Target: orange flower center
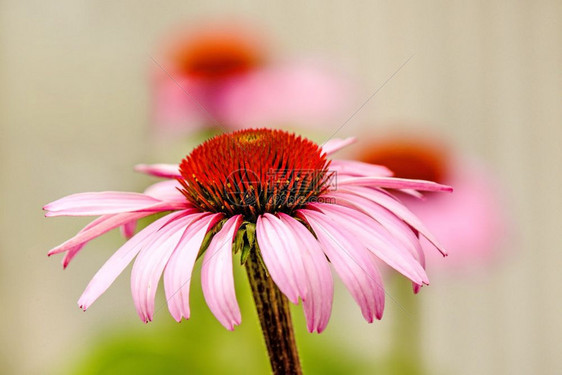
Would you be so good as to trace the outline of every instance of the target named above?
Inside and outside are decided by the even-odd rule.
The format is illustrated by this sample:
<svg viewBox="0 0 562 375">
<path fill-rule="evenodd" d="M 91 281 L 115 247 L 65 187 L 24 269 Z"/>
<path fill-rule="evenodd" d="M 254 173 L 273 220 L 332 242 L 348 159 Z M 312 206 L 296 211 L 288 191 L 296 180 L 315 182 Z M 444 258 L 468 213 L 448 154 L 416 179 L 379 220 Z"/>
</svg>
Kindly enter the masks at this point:
<svg viewBox="0 0 562 375">
<path fill-rule="evenodd" d="M 264 58 L 257 42 L 249 36 L 235 30 L 215 30 L 200 32 L 194 36 L 180 48 L 176 50 L 173 57 L 181 73 L 194 77 L 204 79 L 221 79 L 230 76 L 246 73 L 262 63 Z"/>
<path fill-rule="evenodd" d="M 260 214 L 283 212 L 289 214 L 319 196 L 326 190 L 330 174 L 328 170 L 329 162 L 319 146 L 306 139 L 284 131 L 265 129 L 247 129 L 217 136 L 201 144 L 182 160 L 180 167 L 182 191 L 188 200 L 204 211 L 222 212 L 230 216 L 242 213 L 246 220 L 254 221 Z"/>
<path fill-rule="evenodd" d="M 444 182 L 446 175 L 446 152 L 435 144 L 422 140 L 394 139 L 390 139 L 379 143 L 371 145 L 370 149 L 365 151 L 359 158 L 368 163 L 383 165 L 393 171 L 396 177 L 427 180 L 438 182 Z"/>
</svg>

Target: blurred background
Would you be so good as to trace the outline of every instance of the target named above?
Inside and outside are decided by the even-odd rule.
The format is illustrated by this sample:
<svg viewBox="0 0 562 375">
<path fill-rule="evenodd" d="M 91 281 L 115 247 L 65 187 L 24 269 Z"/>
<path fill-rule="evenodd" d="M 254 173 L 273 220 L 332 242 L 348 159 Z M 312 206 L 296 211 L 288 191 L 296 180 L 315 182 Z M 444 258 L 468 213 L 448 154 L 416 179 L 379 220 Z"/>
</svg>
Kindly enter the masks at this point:
<svg viewBox="0 0 562 375">
<path fill-rule="evenodd" d="M 140 190 L 154 180 L 134 173 L 131 166 L 140 162 L 178 162 L 194 145 L 184 137 L 165 140 L 154 132 L 153 78 L 160 47 L 174 31 L 208 20 L 236 20 L 256 28 L 267 37 L 276 59 L 322 59 L 342 72 L 355 94 L 342 96 L 349 104 L 347 111 L 305 132 L 320 144 L 331 136 L 361 135 L 357 147 L 368 147 L 366 141 L 398 130 L 412 134 L 433 134 L 458 156 L 478 161 L 495 180 L 505 226 L 501 239 L 494 243 L 493 261 L 476 262 L 462 271 L 430 272 L 431 284 L 414 297 L 402 290 L 408 287 L 406 280 L 388 280 L 389 299 L 383 320 L 367 325 L 347 292 L 338 283 L 331 322 L 322 335 L 307 334 L 299 306 L 293 312 L 303 365 L 307 373 L 550 374 L 562 373 L 562 291 L 560 285 L 562 204 L 560 162 L 562 158 L 562 2 L 553 0 L 452 2 L 446 1 L 301 2 L 139 1 L 0 1 L 0 113 L 1 137 L 0 298 L 1 302 L 0 373 L 12 374 L 153 373 L 264 373 L 269 367 L 245 277 L 238 269 L 236 285 L 244 323 L 232 333 L 223 329 L 206 308 L 197 282 L 192 286 L 193 319 L 175 324 L 159 295 L 160 308 L 151 324 L 143 325 L 134 312 L 127 271 L 86 314 L 74 304 L 93 274 L 123 241 L 116 232 L 95 240 L 63 273 L 59 257 L 47 258 L 46 252 L 78 231 L 88 219 L 44 219 L 42 205 L 75 191 Z M 413 369 L 405 365 L 409 353 L 395 354 L 402 347 L 412 351 Z"/>
</svg>

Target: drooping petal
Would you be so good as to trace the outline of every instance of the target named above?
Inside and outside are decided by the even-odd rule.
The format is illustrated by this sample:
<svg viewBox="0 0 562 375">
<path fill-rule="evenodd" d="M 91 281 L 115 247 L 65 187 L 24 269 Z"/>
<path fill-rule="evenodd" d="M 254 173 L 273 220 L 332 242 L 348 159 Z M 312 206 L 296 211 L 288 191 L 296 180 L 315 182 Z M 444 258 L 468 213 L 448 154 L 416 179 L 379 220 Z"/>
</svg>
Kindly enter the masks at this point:
<svg viewBox="0 0 562 375">
<path fill-rule="evenodd" d="M 327 141 L 322 145 L 322 149 L 326 155 L 330 155 L 351 144 L 355 142 L 357 138 L 353 137 L 347 137 L 349 138 L 341 139 L 331 139 Z"/>
<path fill-rule="evenodd" d="M 374 176 L 381 177 L 389 177 L 393 175 L 393 172 L 384 166 L 365 163 L 364 162 L 349 160 L 332 160 L 329 167 L 330 171 L 335 171 L 338 176 L 372 177 Z"/>
<path fill-rule="evenodd" d="M 306 227 L 301 223 L 286 214 L 280 213 L 278 215 L 281 220 L 289 229 L 294 246 L 294 252 L 301 252 L 308 283 L 308 294 L 303 304 L 307 325 L 308 331 L 321 333 L 326 328 L 331 314 L 333 297 L 333 281 L 330 269 L 329 264 L 318 242 Z"/>
<path fill-rule="evenodd" d="M 49 256 L 69 250 L 78 246 L 82 246 L 91 240 L 111 230 L 134 220 L 137 220 L 143 217 L 153 214 L 153 212 L 135 212 L 131 213 L 124 213 L 109 215 L 104 215 L 96 219 L 85 227 L 73 237 L 52 249 L 48 253 Z"/>
<path fill-rule="evenodd" d="M 120 215 L 129 215 L 129 219 L 131 220 L 120 226 L 120 229 L 125 237 L 129 240 L 134 234 L 138 217 L 138 214 L 117 214 Z M 63 269 L 67 267 L 71 261 L 82 249 L 89 241 L 85 241 L 75 246 L 68 249 L 62 261 Z M 79 234 L 83 234 L 85 231 L 103 223 L 105 221 L 112 216 L 118 216 L 116 215 L 104 215 L 97 219 L 92 222 L 80 231 Z M 148 215 L 152 213 L 146 213 Z"/>
<path fill-rule="evenodd" d="M 356 238 L 368 249 L 381 260 L 417 284 L 428 284 L 429 282 L 425 271 L 410 252 L 385 229 L 381 224 L 365 214 L 353 209 L 333 204 L 328 204 L 316 203 L 309 206 L 318 208 L 338 224 L 339 227 L 346 230 Z"/>
<path fill-rule="evenodd" d="M 381 190 L 366 188 L 358 186 L 346 186 L 345 189 L 341 189 L 339 190 L 347 191 L 354 194 L 362 196 L 374 202 L 387 209 L 403 220 L 409 225 L 411 226 L 421 234 L 429 241 L 446 257 L 447 253 L 443 247 L 424 225 L 411 211 L 389 194 Z"/>
<path fill-rule="evenodd" d="M 211 311 L 223 326 L 229 330 L 233 330 L 235 325 L 241 324 L 241 316 L 235 293 L 233 273 L 232 254 L 232 244 L 236 233 L 241 223 L 242 219 L 242 215 L 236 215 L 227 220 L 220 231 L 214 236 L 204 256 L 201 274 L 202 286 L 204 297 Z"/>
<path fill-rule="evenodd" d="M 184 215 L 184 212 L 178 211 L 167 215 L 157 220 L 138 233 L 113 254 L 99 270 L 92 279 L 79 299 L 78 304 L 82 309 L 86 310 L 100 295 L 104 293 L 117 277 L 133 259 L 138 253 L 146 242 L 151 239 L 151 236 L 164 225 L 168 222 Z"/>
<path fill-rule="evenodd" d="M 139 164 L 134 167 L 135 171 L 157 177 L 168 178 L 173 179 L 181 176 L 179 169 L 179 164 Z"/>
<path fill-rule="evenodd" d="M 64 257 L 62 261 L 63 269 L 65 269 L 76 254 L 81 251 L 83 247 L 87 244 L 88 241 L 86 241 L 77 244 L 60 251 L 64 251 L 68 250 Z M 76 237 L 87 231 L 92 228 L 97 226 L 103 223 L 115 215 L 105 215 L 98 218 L 91 222 L 79 231 L 75 237 Z M 48 256 L 56 253 L 52 251 L 58 248 L 55 248 L 49 251 Z M 59 247 L 64 246 L 64 243 L 58 246 Z"/>
<path fill-rule="evenodd" d="M 425 258 L 419 240 L 409 226 L 402 220 L 385 208 L 363 197 L 342 191 L 334 191 L 324 196 L 327 198 L 334 198 L 338 205 L 342 205 L 359 210 L 368 215 L 377 221 L 399 241 L 407 249 L 417 258 L 421 265 L 425 268 Z"/>
<path fill-rule="evenodd" d="M 122 225 L 120 228 L 122 234 L 125 238 L 129 239 L 133 236 L 136 229 L 137 224 L 137 220 L 133 220 Z"/>
<path fill-rule="evenodd" d="M 70 248 L 67 252 L 63 258 L 61 262 L 63 269 L 66 269 L 72 260 L 82 249 L 86 244 L 86 243 Z"/>
<path fill-rule="evenodd" d="M 363 197 L 345 192 L 333 192 L 328 196 L 336 198 L 338 204 L 359 210 L 370 216 L 381 224 L 395 238 L 409 251 L 425 270 L 426 264 L 425 255 L 418 237 L 404 221 L 385 208 Z M 417 293 L 420 285 L 414 282 L 414 289 Z"/>
<path fill-rule="evenodd" d="M 297 213 L 309 223 L 316 235 L 325 253 L 330 260 L 336 271 L 359 306 L 365 319 L 371 323 L 375 317 L 379 320 L 383 315 L 385 295 L 381 277 L 376 265 L 374 258 L 357 239 L 351 236 L 329 217 L 319 212 L 305 209 L 300 209 Z"/>
<path fill-rule="evenodd" d="M 425 255 L 418 237 L 404 221 L 385 208 L 363 197 L 349 193 L 339 191 L 335 191 L 325 196 L 328 198 L 335 198 L 338 204 L 343 205 L 360 210 L 379 222 L 398 240 L 406 247 L 425 270 L 426 265 Z M 417 293 L 420 288 L 420 284 L 413 282 L 414 293 Z"/>
<path fill-rule="evenodd" d="M 93 193 L 81 193 L 68 196 L 46 205 L 43 209 L 47 211 L 45 216 L 49 217 L 62 216 L 93 216 L 138 211 L 151 211 L 156 212 L 161 211 L 181 209 L 187 207 L 187 201 L 181 202 L 163 202 L 157 199 L 141 193 L 115 192 L 97 192 Z"/>
<path fill-rule="evenodd" d="M 406 179 L 393 177 L 347 177 L 338 180 L 338 185 L 343 186 L 351 185 L 394 189 L 410 189 L 426 191 L 445 192 L 452 192 L 453 188 L 449 186 L 436 183 L 431 181 Z"/>
<path fill-rule="evenodd" d="M 439 255 L 432 253 L 427 254 L 429 259 L 430 269 L 441 271 L 456 277 L 464 273 L 491 266 L 504 255 L 501 250 L 506 248 L 500 245 L 504 239 L 509 237 L 508 232 L 513 226 L 512 219 L 506 215 L 506 202 L 497 181 L 483 165 L 474 160 L 458 160 L 454 158 L 448 162 L 449 166 L 447 182 L 455 188 L 454 194 L 447 196 L 435 194 L 427 197 L 426 203 L 405 198 L 404 203 L 453 255 L 450 259 L 443 261 Z M 429 251 L 433 252 L 432 245 L 422 240 L 422 246 Z"/>
<path fill-rule="evenodd" d="M 152 235 L 151 240 L 143 247 L 134 263 L 131 275 L 131 288 L 135 305 L 140 318 L 145 322 L 151 321 L 154 313 L 154 299 L 159 281 L 165 266 L 189 224 L 201 217 L 201 212 L 177 218 L 169 222 Z"/>
<path fill-rule="evenodd" d="M 189 319 L 190 315 L 189 298 L 190 284 L 193 268 L 196 260 L 203 240 L 206 234 L 223 216 L 222 214 L 201 214 L 200 218 L 192 222 L 187 228 L 167 264 L 164 273 L 164 283 L 166 299 L 168 304 L 169 310 L 174 319 L 179 322 L 182 318 Z"/>
<path fill-rule="evenodd" d="M 292 302 L 297 304 L 299 297 L 304 300 L 307 294 L 308 288 L 302 253 L 295 248 L 295 244 L 290 240 L 290 234 L 279 218 L 267 213 L 258 218 L 256 226 L 256 236 L 262 257 L 270 275 L 279 288 L 288 298 Z"/>
</svg>

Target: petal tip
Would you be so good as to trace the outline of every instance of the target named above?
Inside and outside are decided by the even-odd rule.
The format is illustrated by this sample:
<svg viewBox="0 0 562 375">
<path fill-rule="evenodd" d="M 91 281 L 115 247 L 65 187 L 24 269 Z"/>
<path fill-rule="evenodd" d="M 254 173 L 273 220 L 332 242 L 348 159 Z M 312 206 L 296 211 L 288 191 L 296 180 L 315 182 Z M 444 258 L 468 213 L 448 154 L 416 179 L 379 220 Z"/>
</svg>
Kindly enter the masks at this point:
<svg viewBox="0 0 562 375">
<path fill-rule="evenodd" d="M 49 257 L 53 255 L 58 253 L 59 252 L 58 250 L 58 246 L 48 251 L 47 256 Z"/>
</svg>

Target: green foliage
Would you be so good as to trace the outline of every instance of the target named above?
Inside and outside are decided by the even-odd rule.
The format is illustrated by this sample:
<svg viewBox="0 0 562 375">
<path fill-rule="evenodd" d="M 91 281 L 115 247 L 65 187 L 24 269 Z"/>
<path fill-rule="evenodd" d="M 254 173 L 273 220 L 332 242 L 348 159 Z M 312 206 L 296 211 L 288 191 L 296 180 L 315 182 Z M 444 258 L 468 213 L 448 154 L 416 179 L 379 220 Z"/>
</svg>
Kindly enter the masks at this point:
<svg viewBox="0 0 562 375">
<path fill-rule="evenodd" d="M 191 320 L 180 323 L 175 322 L 169 315 L 163 299 L 157 301 L 156 306 L 163 306 L 156 311 L 154 321 L 146 325 L 139 322 L 128 322 L 124 324 L 112 323 L 100 328 L 96 336 L 86 339 L 89 343 L 78 358 L 68 360 L 70 367 L 65 373 L 75 375 L 97 375 L 208 374 L 270 374 L 270 370 L 268 358 L 248 283 L 244 274 L 244 267 L 234 267 L 237 295 L 243 317 L 242 324 L 232 332 L 227 331 L 218 323 L 205 304 L 200 287 L 200 270 L 193 274 L 191 302 Z M 328 334 L 311 334 L 307 332 L 301 306 L 293 306 L 292 310 L 300 356 L 305 374 L 341 375 L 369 373 L 369 365 L 349 351 L 343 350 L 347 343 L 336 340 Z"/>
</svg>

